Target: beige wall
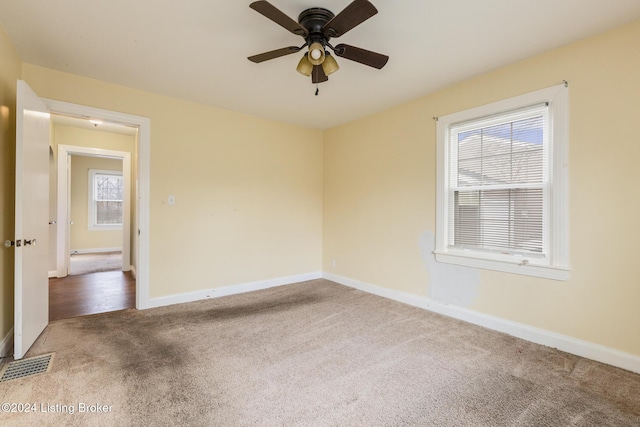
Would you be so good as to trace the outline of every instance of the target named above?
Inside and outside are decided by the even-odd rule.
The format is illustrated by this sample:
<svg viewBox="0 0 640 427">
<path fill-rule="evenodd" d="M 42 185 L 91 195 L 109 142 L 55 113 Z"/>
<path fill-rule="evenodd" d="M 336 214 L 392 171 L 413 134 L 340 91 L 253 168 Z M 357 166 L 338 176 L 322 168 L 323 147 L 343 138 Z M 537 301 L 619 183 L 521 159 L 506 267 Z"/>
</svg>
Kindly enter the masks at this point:
<svg viewBox="0 0 640 427">
<path fill-rule="evenodd" d="M 88 223 L 88 205 L 89 201 L 88 192 L 89 188 L 88 175 L 90 169 L 117 171 L 122 171 L 122 160 L 81 156 L 71 156 L 70 205 L 70 220 L 74 222 L 70 227 L 70 251 L 79 250 L 109 248 L 122 248 L 122 230 L 89 230 Z"/>
<path fill-rule="evenodd" d="M 53 141 L 56 153 L 58 145 L 67 145 L 103 149 L 133 153 L 135 148 L 135 136 L 130 135 L 83 128 L 58 124 L 53 124 Z"/>
<path fill-rule="evenodd" d="M 482 270 L 478 270 L 479 284 L 470 283 L 474 275 L 449 283 L 468 299 L 470 309 L 639 355 L 640 351 L 640 271 L 637 267 L 640 211 L 640 167 L 640 42 L 640 26 L 638 22 L 460 83 L 439 92 L 364 119 L 326 131 L 324 142 L 324 221 L 323 262 L 325 271 L 375 285 L 424 296 L 429 295 L 430 277 L 426 260 L 421 253 L 421 240 L 435 232 L 436 150 L 434 117 L 448 114 L 561 83 L 565 79 L 570 82 L 570 260 L 572 269 L 570 279 L 563 282 Z M 455 272 L 449 271 L 449 278 L 453 280 Z"/>
<path fill-rule="evenodd" d="M 22 63 L 3 28 L 0 25 L 0 185 L 0 240 L 14 239 L 14 221 L 15 153 L 15 134 L 16 82 L 20 78 Z M 12 249 L 6 249 L 0 245 L 0 343 L 7 335 L 13 326 L 14 307 L 13 302 L 14 258 Z"/>
<path fill-rule="evenodd" d="M 150 294 L 155 297 L 320 271 L 322 244 L 322 132 L 178 100 L 25 64 L 23 77 L 39 96 L 149 117 L 151 121 Z M 176 204 L 171 206 L 166 203 L 168 195 L 175 195 Z"/>
<path fill-rule="evenodd" d="M 626 26 L 466 81 L 374 116 L 323 132 L 186 102 L 26 64 L 22 76 L 40 96 L 144 116 L 151 118 L 150 288 L 154 297 L 323 270 L 361 281 L 422 296 L 429 295 L 430 277 L 425 257 L 421 254 L 421 241 L 435 231 L 435 124 L 432 118 L 560 83 L 564 78 L 570 82 L 570 224 L 571 278 L 563 282 L 478 270 L 479 283 L 468 292 L 470 309 L 640 355 L 639 315 L 640 273 L 635 267 L 640 230 L 636 219 L 640 217 L 639 168 L 640 101 L 640 21 Z M 2 61 L 0 99 L 9 108 L 8 121 L 3 109 L 2 150 L 2 229 L 11 235 L 13 200 L 13 155 L 15 87 L 21 64 L 4 34 L 0 32 L 0 57 Z M 12 327 L 12 255 L 5 251 L 0 258 L 3 279 L 1 330 L 5 333 Z M 165 203 L 169 194 L 176 196 L 176 206 Z"/>
</svg>

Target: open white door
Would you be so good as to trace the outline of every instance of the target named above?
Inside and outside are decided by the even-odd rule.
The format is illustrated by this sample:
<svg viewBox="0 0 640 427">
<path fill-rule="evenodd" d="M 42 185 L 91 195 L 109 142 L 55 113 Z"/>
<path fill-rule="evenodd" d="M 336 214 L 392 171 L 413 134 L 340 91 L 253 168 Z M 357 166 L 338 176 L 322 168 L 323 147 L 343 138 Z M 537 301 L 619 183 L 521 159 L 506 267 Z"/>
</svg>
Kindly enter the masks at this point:
<svg viewBox="0 0 640 427">
<path fill-rule="evenodd" d="M 29 87 L 24 81 L 19 80 L 17 86 L 16 135 L 15 250 L 15 294 L 14 359 L 21 359 L 47 325 L 49 316 L 48 297 L 48 266 L 49 166 L 50 119 L 48 110 L 44 103 Z"/>
</svg>

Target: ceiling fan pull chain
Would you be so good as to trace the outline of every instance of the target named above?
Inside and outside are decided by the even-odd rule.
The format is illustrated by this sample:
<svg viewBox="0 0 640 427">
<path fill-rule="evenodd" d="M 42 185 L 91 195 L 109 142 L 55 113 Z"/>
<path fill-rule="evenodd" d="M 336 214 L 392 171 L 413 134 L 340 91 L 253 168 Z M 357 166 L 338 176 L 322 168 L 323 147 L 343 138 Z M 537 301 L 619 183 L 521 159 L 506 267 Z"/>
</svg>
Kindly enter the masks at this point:
<svg viewBox="0 0 640 427">
<path fill-rule="evenodd" d="M 318 84 L 316 84 L 316 88 L 315 95 L 318 96 L 319 92 Z"/>
</svg>

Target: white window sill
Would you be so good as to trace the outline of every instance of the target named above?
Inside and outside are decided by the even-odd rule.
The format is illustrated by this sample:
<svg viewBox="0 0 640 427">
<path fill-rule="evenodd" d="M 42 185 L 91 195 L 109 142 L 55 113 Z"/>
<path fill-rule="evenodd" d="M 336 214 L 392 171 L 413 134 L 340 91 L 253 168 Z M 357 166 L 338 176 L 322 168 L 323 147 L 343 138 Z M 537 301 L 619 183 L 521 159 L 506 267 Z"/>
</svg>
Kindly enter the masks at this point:
<svg viewBox="0 0 640 427">
<path fill-rule="evenodd" d="M 513 258 L 506 260 L 490 259 L 483 257 L 475 256 L 472 254 L 466 254 L 438 251 L 434 252 L 437 261 L 445 263 L 498 271 L 556 280 L 567 280 L 569 277 L 569 268 L 565 267 L 536 264 L 532 262 L 524 263 L 520 260 Z"/>
<path fill-rule="evenodd" d="M 90 225 L 88 228 L 89 231 L 113 231 L 122 230 L 122 225 Z"/>
</svg>

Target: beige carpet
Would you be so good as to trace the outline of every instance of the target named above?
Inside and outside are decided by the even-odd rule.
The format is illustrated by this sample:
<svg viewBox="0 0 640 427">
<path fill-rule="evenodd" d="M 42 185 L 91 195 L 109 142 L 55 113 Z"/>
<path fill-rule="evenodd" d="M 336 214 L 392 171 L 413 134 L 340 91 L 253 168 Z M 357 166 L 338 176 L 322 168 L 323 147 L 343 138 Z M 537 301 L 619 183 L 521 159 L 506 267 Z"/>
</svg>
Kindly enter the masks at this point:
<svg viewBox="0 0 640 427">
<path fill-rule="evenodd" d="M 69 275 L 77 275 L 97 272 L 118 270 L 122 270 L 122 252 L 110 252 L 106 253 L 75 254 L 70 256 Z"/>
<path fill-rule="evenodd" d="M 51 373 L 0 383 L 0 402 L 30 402 L 71 407 L 76 413 L 0 413 L 0 425 L 114 425 L 267 426 L 640 426 L 640 376 L 338 285 L 323 279 L 251 293 L 144 311 L 134 310 L 52 322 L 28 355 L 56 352 Z M 109 405 L 110 413 L 77 413 L 82 404 Z"/>
</svg>

